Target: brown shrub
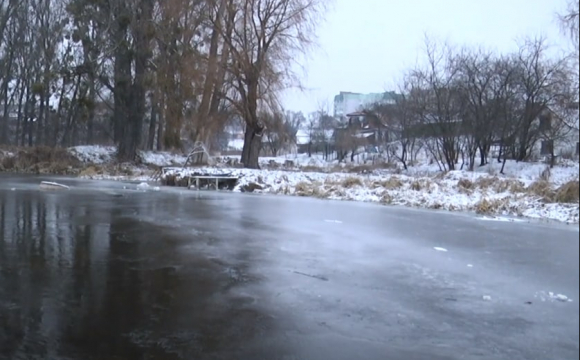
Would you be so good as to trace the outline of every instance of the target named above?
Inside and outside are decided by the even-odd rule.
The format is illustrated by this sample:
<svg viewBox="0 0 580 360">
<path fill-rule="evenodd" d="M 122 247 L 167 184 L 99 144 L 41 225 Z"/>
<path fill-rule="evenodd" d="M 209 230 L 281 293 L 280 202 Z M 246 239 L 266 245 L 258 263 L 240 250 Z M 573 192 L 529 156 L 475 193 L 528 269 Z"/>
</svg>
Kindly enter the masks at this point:
<svg viewBox="0 0 580 360">
<path fill-rule="evenodd" d="M 345 178 L 341 181 L 341 185 L 345 188 L 351 188 L 357 186 L 362 186 L 363 184 L 360 178 L 350 176 L 346 178 Z"/>
<path fill-rule="evenodd" d="M 576 203 L 580 202 L 580 192 L 579 188 L 580 184 L 578 180 L 573 180 L 575 181 L 570 181 L 564 184 L 557 189 L 554 198 L 555 202 L 562 203 Z"/>
<path fill-rule="evenodd" d="M 65 149 L 61 148 L 40 147 L 22 148 L 16 152 L 15 157 L 5 157 L 2 161 L 2 166 L 5 170 L 10 171 L 29 173 L 56 174 L 72 174 L 79 171 L 77 170 L 81 167 L 81 163 L 77 158 L 72 155 Z"/>
<path fill-rule="evenodd" d="M 472 193 L 473 189 L 475 188 L 475 184 L 471 181 L 467 179 L 460 179 L 457 184 L 457 188 L 458 187 L 460 192 L 465 193 Z"/>
<path fill-rule="evenodd" d="M 489 214 L 493 214 L 497 213 L 502 210 L 506 210 L 508 208 L 508 204 L 507 200 L 502 199 L 490 200 L 486 199 L 488 198 L 484 198 L 478 202 L 475 206 L 475 210 L 477 214 L 482 214 L 480 215 Z"/>
<path fill-rule="evenodd" d="M 15 158 L 15 157 L 10 156 L 9 158 L 8 156 L 3 158 L 2 157 L 0 164 L 0 169 L 4 171 L 10 171 L 14 169 L 16 163 Z"/>
<path fill-rule="evenodd" d="M 101 173 L 101 169 L 99 167 L 95 166 L 89 166 L 81 171 L 80 170 L 79 176 L 82 177 L 92 177 Z"/>
<path fill-rule="evenodd" d="M 410 186 L 412 190 L 417 191 L 421 191 L 422 187 L 422 184 L 418 180 L 414 180 L 411 184 Z"/>
<path fill-rule="evenodd" d="M 300 170 L 304 172 L 325 172 L 324 169 L 318 166 L 311 165 L 307 165 L 300 168 Z"/>
<path fill-rule="evenodd" d="M 349 173 L 364 174 L 372 173 L 373 169 L 371 166 L 365 165 L 358 165 L 360 166 L 355 166 L 351 168 L 347 169 Z"/>
<path fill-rule="evenodd" d="M 457 185 L 462 188 L 467 189 L 473 189 L 475 186 L 475 184 L 471 181 L 467 179 L 462 179 L 458 181 Z"/>
<path fill-rule="evenodd" d="M 538 180 L 533 183 L 526 189 L 528 193 L 539 197 L 545 202 L 553 202 L 555 196 L 555 192 L 549 182 L 544 180 Z"/>
<path fill-rule="evenodd" d="M 411 190 L 418 191 L 426 190 L 430 190 L 431 186 L 431 184 L 429 180 L 423 179 L 419 179 L 413 181 L 410 186 Z"/>
<path fill-rule="evenodd" d="M 296 193 L 306 193 L 310 191 L 311 189 L 311 184 L 303 181 L 300 182 L 299 182 L 295 185 L 295 189 Z"/>
<path fill-rule="evenodd" d="M 518 180 L 510 182 L 510 184 L 509 191 L 512 193 L 521 193 L 525 192 L 525 184 L 522 182 Z"/>
<path fill-rule="evenodd" d="M 493 186 L 496 181 L 500 180 L 496 177 L 491 177 L 484 176 L 480 177 L 476 180 L 475 185 L 479 188 L 483 190 L 486 190 Z"/>
<path fill-rule="evenodd" d="M 382 188 L 389 190 L 394 190 L 399 188 L 403 186 L 404 183 L 397 177 L 396 176 L 393 176 L 389 177 L 385 180 L 379 181 L 375 181 L 370 184 L 373 189 Z"/>
</svg>

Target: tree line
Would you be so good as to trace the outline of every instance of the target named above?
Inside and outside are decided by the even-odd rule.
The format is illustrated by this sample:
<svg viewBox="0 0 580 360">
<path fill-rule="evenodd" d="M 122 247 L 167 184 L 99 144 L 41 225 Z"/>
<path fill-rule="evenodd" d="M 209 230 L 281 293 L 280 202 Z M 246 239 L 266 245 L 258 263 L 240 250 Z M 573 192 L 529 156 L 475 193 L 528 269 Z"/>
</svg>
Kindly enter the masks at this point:
<svg viewBox="0 0 580 360">
<path fill-rule="evenodd" d="M 263 114 L 278 113 L 280 107 L 278 96 L 286 87 L 297 85 L 297 78 L 292 71 L 294 59 L 309 48 L 314 39 L 314 28 L 327 2 L 315 0 L 0 0 L 0 144 L 24 146 L 70 146 L 78 144 L 111 143 L 118 145 L 118 161 L 134 161 L 139 149 L 184 149 L 184 138 L 211 146 L 229 120 L 242 119 L 245 130 L 242 164 L 256 168 L 266 126 Z"/>
<path fill-rule="evenodd" d="M 423 147 L 429 152 L 442 169 L 453 170 L 460 164 L 473 170 L 477 161 L 481 166 L 488 164 L 491 146 L 499 147 L 498 160 L 503 160 L 504 167 L 507 158 L 523 161 L 529 159 L 538 141 L 544 141 L 552 167 L 556 158 L 555 143 L 572 141 L 571 147 L 577 147 L 579 98 L 579 1 L 569 0 L 566 11 L 557 15 L 562 31 L 570 40 L 573 50 L 557 56 L 550 54 L 547 40 L 543 38 L 528 38 L 519 42 L 516 52 L 500 54 L 480 48 L 458 48 L 446 43 L 438 43 L 426 37 L 425 46 L 425 65 L 410 69 L 404 75 L 400 85 L 400 95 L 393 106 L 380 103 L 371 105 L 368 110 L 380 119 L 396 135 L 397 141 L 390 148 L 390 154 L 402 162 L 405 169 L 409 160 L 413 160 L 418 150 Z"/>
<path fill-rule="evenodd" d="M 401 94 L 393 105 L 375 104 L 370 109 L 397 135 L 398 140 L 392 150 L 405 167 L 420 143 L 444 169 L 454 170 L 458 164 L 467 164 L 472 171 L 477 159 L 480 165 L 487 165 L 491 146 L 499 146 L 499 159 L 528 160 L 537 142 L 543 140 L 551 143 L 549 151 L 555 158 L 553 142 L 562 141 L 578 131 L 578 68 L 573 54 L 558 57 L 548 56 L 546 41 L 540 38 L 522 41 L 515 52 L 508 54 L 499 54 L 481 49 L 457 49 L 448 44 L 426 40 L 426 65 L 409 70 L 401 83 Z"/>
</svg>

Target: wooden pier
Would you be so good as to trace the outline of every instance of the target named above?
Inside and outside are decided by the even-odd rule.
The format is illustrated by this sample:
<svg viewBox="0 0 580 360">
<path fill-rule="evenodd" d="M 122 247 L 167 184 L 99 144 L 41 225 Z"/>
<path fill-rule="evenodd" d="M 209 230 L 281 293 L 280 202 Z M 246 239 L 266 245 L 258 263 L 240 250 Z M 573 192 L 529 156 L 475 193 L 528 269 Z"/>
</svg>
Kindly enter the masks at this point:
<svg viewBox="0 0 580 360">
<path fill-rule="evenodd" d="M 189 189 L 195 189 L 199 190 L 203 189 L 214 190 L 233 190 L 239 179 L 239 177 L 228 174 L 212 174 L 191 172 L 190 174 L 178 175 L 181 168 L 169 167 L 167 168 L 162 168 L 157 175 L 157 179 L 164 185 L 167 186 L 186 187 Z M 175 171 L 175 175 L 171 175 L 169 171 Z"/>
<path fill-rule="evenodd" d="M 222 189 L 226 188 L 231 191 L 235 186 L 239 179 L 238 177 L 218 175 L 193 175 L 187 177 L 188 181 L 187 189 L 191 189 L 193 187 L 199 191 L 204 185 L 208 189 L 220 190 L 220 184 L 222 185 Z"/>
</svg>

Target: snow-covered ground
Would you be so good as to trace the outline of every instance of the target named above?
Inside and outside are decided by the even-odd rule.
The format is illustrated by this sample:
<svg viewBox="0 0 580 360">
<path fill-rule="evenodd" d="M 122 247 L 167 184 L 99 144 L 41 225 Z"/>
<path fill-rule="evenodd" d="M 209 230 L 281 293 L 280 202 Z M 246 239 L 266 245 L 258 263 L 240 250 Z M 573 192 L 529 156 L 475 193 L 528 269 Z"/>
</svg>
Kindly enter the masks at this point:
<svg viewBox="0 0 580 360">
<path fill-rule="evenodd" d="M 98 165 L 105 164 L 112 162 L 114 158 L 116 150 L 116 147 L 112 146 L 99 146 L 89 145 L 87 146 L 78 146 L 69 148 L 69 152 L 81 161 L 85 163 L 89 163 Z M 171 166 L 182 165 L 185 163 L 187 156 L 180 154 L 175 154 L 167 152 L 143 151 L 139 153 L 139 155 L 141 162 L 146 165 L 163 166 Z"/>
<path fill-rule="evenodd" d="M 101 171 L 88 171 L 81 173 L 82 178 L 151 181 L 156 170 L 151 167 L 174 166 L 164 175 L 180 178 L 196 173 L 221 174 L 227 173 L 240 178 L 234 191 L 249 191 L 262 193 L 317 197 L 327 199 L 361 201 L 455 211 L 473 211 L 487 215 L 487 220 L 502 215 L 555 220 L 571 223 L 579 223 L 579 206 L 577 200 L 563 201 L 561 195 L 566 188 L 578 187 L 579 167 L 577 162 L 569 162 L 557 166 L 548 172 L 545 163 L 518 163 L 511 161 L 506 164 L 504 174 L 500 174 L 501 164 L 493 162 L 472 172 L 460 170 L 442 173 L 436 165 L 425 163 L 404 170 L 397 164 L 387 166 L 376 164 L 358 157 L 358 162 L 351 164 L 340 164 L 335 161 L 326 161 L 319 155 L 308 156 L 304 154 L 260 159 L 262 170 L 243 169 L 237 164 L 239 157 L 216 157 L 212 159 L 213 166 L 182 169 L 187 156 L 162 152 L 140 152 L 141 166 L 124 164 L 125 168 L 113 175 L 104 170 L 114 157 L 115 147 L 80 146 L 68 149 L 70 153 L 89 166 L 101 167 Z"/>
<path fill-rule="evenodd" d="M 308 172 L 277 170 L 256 170 L 209 167 L 205 168 L 185 169 L 176 168 L 167 172 L 167 176 L 183 177 L 193 173 L 223 174 L 227 173 L 233 176 L 239 176 L 240 180 L 234 191 L 250 191 L 263 193 L 318 197 L 328 199 L 361 201 L 455 211 L 473 211 L 484 214 L 519 216 L 541 219 L 549 219 L 578 224 L 579 208 L 578 203 L 547 203 L 540 195 L 532 190 L 537 183 L 541 171 L 533 178 L 536 169 L 531 164 L 522 177 L 489 175 L 485 172 L 468 172 L 456 171 L 443 174 L 417 176 L 406 174 L 363 174 Z M 555 190 L 568 181 L 578 179 L 578 165 L 564 168 L 557 168 L 556 175 L 549 184 Z"/>
</svg>

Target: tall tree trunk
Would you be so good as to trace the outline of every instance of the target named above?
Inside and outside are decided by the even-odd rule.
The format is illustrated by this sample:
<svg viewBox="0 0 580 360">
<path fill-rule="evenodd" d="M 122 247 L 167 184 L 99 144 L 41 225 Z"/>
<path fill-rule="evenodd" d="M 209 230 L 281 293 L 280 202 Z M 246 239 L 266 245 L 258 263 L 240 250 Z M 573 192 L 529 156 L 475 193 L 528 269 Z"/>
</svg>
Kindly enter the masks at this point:
<svg viewBox="0 0 580 360">
<path fill-rule="evenodd" d="M 9 128 L 9 124 L 11 121 L 9 111 L 9 107 L 10 103 L 8 91 L 8 79 L 4 80 L 3 93 L 3 102 L 4 100 L 3 109 L 3 123 L 0 136 L 0 144 L 8 144 L 10 139 L 9 134 L 10 129 Z"/>
<path fill-rule="evenodd" d="M 6 67 L 3 81 L 3 87 L 2 91 L 4 103 L 3 114 L 3 123 L 0 136 L 0 144 L 8 144 L 10 140 L 9 131 L 10 133 L 9 123 L 11 122 L 9 114 L 9 106 L 11 102 L 9 94 L 10 73 L 12 68 L 14 55 L 14 50 L 11 47 L 7 62 L 5 65 Z M 13 91 L 14 93 L 18 87 L 18 83 Z M 4 28 L 2 27 L 2 33 Z"/>
<path fill-rule="evenodd" d="M 158 116 L 157 123 L 158 121 L 157 128 L 157 139 L 156 148 L 158 151 L 162 151 L 164 149 L 163 144 L 164 133 L 165 123 L 165 95 L 161 93 L 161 102 L 159 107 Z"/>
<path fill-rule="evenodd" d="M 45 125 L 44 127 L 45 119 L 45 103 L 46 105 L 45 99 L 48 95 L 47 96 L 48 90 L 48 84 L 46 84 L 46 88 L 44 88 L 40 96 L 39 112 L 37 117 L 36 140 L 36 145 L 43 145 L 44 141 L 44 133 Z"/>
<path fill-rule="evenodd" d="M 152 16 L 153 6 L 153 0 L 142 0 L 140 8 L 136 16 L 136 26 L 133 30 L 134 46 L 134 80 L 130 90 L 130 111 L 126 119 L 122 137 L 118 149 L 117 158 L 121 161 L 135 161 L 137 156 L 138 149 L 141 144 L 143 128 L 143 120 L 145 115 L 146 95 L 145 84 L 146 68 L 149 57 L 149 40 L 148 27 Z M 127 74 L 130 76 L 131 72 L 130 62 Z"/>
<path fill-rule="evenodd" d="M 96 98 L 96 94 L 95 81 L 94 76 L 89 75 L 88 103 L 87 106 L 87 144 L 94 144 L 94 124 L 95 116 Z"/>
<path fill-rule="evenodd" d="M 263 129 L 257 126 L 251 126 L 247 124 L 246 127 L 244 141 L 244 145 L 242 150 L 242 154 L 241 161 L 244 167 L 254 169 L 259 169 L 259 156 L 262 144 L 262 135 Z"/>
<path fill-rule="evenodd" d="M 158 112 L 157 105 L 158 107 L 157 102 L 155 98 L 152 98 L 151 105 L 151 109 L 149 125 L 148 132 L 147 146 L 146 146 L 148 150 L 152 150 L 154 149 L 155 141 L 156 129 Z"/>
<path fill-rule="evenodd" d="M 254 70 L 254 74 L 250 74 L 246 79 L 247 90 L 246 94 L 242 93 L 242 100 L 246 107 L 245 120 L 246 126 L 244 144 L 241 159 L 242 164 L 247 168 L 259 169 L 259 158 L 262 142 L 262 137 L 264 129 L 264 125 L 258 118 L 257 113 L 258 91 L 258 79 Z"/>
<path fill-rule="evenodd" d="M 113 38 L 115 44 L 114 65 L 114 105 L 113 112 L 114 140 L 118 147 L 118 156 L 120 160 L 133 160 L 129 150 L 131 150 L 127 143 L 127 125 L 129 119 L 132 84 L 131 67 L 132 69 L 132 57 L 127 38 L 128 34 L 128 25 L 126 21 L 130 16 L 126 4 L 118 3 L 119 7 L 116 11 L 116 27 L 114 31 Z"/>
<path fill-rule="evenodd" d="M 57 146 L 59 142 L 58 138 L 59 139 L 61 124 L 63 105 L 65 91 L 69 81 L 67 77 L 63 77 L 62 81 L 62 85 L 59 96 L 59 100 L 56 113 L 54 117 L 54 124 L 52 144 L 53 146 Z"/>
<path fill-rule="evenodd" d="M 195 141 L 203 141 L 206 147 L 210 147 L 206 139 L 210 136 L 210 130 L 212 119 L 211 107 L 213 91 L 217 81 L 218 71 L 218 54 L 220 31 L 221 21 L 225 8 L 225 1 L 221 0 L 216 16 L 216 26 L 213 30 L 210 41 L 210 47 L 208 57 L 208 65 L 203 89 L 201 102 L 199 107 L 195 131 L 196 137 Z"/>
<path fill-rule="evenodd" d="M 17 115 L 17 126 L 16 131 L 15 144 L 18 145 L 22 143 L 20 142 L 19 141 L 21 132 L 24 132 L 23 115 L 24 98 L 26 91 L 26 85 L 24 81 L 19 80 L 19 86 L 20 88 L 19 93 L 19 97 Z"/>
<path fill-rule="evenodd" d="M 36 120 L 35 122 L 36 117 L 37 119 L 36 112 L 36 100 L 35 95 L 32 95 L 30 99 L 29 113 L 28 120 L 29 118 L 28 125 L 28 146 L 31 147 L 34 145 L 34 133 L 35 125 L 38 125 Z"/>
</svg>

